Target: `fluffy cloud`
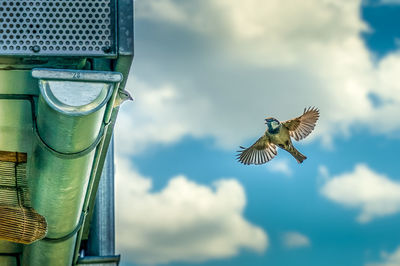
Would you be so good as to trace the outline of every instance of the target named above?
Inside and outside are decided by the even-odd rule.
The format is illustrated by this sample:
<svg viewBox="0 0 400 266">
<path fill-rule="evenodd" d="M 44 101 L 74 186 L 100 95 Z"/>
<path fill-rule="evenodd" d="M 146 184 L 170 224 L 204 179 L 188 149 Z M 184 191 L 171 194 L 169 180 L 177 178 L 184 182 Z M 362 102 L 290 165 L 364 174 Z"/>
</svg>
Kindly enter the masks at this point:
<svg viewBox="0 0 400 266">
<path fill-rule="evenodd" d="M 389 215 L 400 212 L 400 183 L 391 180 L 383 174 L 377 173 L 364 164 L 359 164 L 355 166 L 354 172 L 344 173 L 327 179 L 326 183 L 322 186 L 320 191 L 322 195 L 329 199 L 346 207 L 355 208 L 359 208 L 361 211 L 357 218 L 358 222 L 364 223 L 368 222 L 375 218 Z"/>
<path fill-rule="evenodd" d="M 396 266 L 400 265 L 400 247 L 399 247 L 392 253 L 382 252 L 381 255 L 383 261 L 378 263 L 368 263 L 364 266 Z"/>
<path fill-rule="evenodd" d="M 178 261 L 185 262 L 198 262 L 210 259 L 231 257 L 237 254 L 242 248 L 258 252 L 264 252 L 268 245 L 268 236 L 262 229 L 249 223 L 243 216 L 243 212 L 246 202 L 245 194 L 241 185 L 235 179 L 222 179 L 214 183 L 213 187 L 198 184 L 189 180 L 184 176 L 174 176 L 161 191 L 151 192 L 152 186 L 151 179 L 142 176 L 124 159 L 118 158 L 116 167 L 117 192 L 116 196 L 117 214 L 117 248 L 123 255 L 126 260 L 140 264 L 157 264 Z"/>
<path fill-rule="evenodd" d="M 308 237 L 305 235 L 298 232 L 285 232 L 283 235 L 282 240 L 285 247 L 290 248 L 299 248 L 306 247 L 310 246 L 311 243 Z"/>
<path fill-rule="evenodd" d="M 175 141 L 190 131 L 189 125 L 182 123 L 179 107 L 181 105 L 180 98 L 176 89 L 170 84 L 162 86 L 158 88 L 152 88 L 144 84 L 137 83 L 138 90 L 134 93 L 136 101 L 132 104 L 128 104 L 121 106 L 121 108 L 115 130 L 118 152 L 126 154 L 135 154 L 141 152 L 153 144 L 164 143 L 170 143 Z"/>
<path fill-rule="evenodd" d="M 370 30 L 360 16 L 361 1 L 311 0 L 304 1 L 284 0 L 262 1 L 252 0 L 246 1 L 212 0 L 182 2 L 168 0 L 137 2 L 137 33 L 135 66 L 136 79 L 131 85 L 137 100 L 136 107 L 124 110 L 125 116 L 137 121 L 130 132 L 139 136 L 138 146 L 128 148 L 139 150 L 149 144 L 171 143 L 186 135 L 198 137 L 213 137 L 218 145 L 231 149 L 240 145 L 248 145 L 264 130 L 263 117 L 275 116 L 281 121 L 300 115 L 305 106 L 315 105 L 321 109 L 321 118 L 314 133 L 307 139 L 319 138 L 326 144 L 331 144 L 334 136 L 350 135 L 352 125 L 363 126 L 376 133 L 390 134 L 400 129 L 400 122 L 394 115 L 400 111 L 399 85 L 396 69 L 400 68 L 400 55 L 390 54 L 379 62 L 375 62 L 373 55 L 365 46 L 360 33 Z M 382 105 L 375 108 L 370 98 L 371 92 L 382 101 Z M 149 105 L 147 99 L 156 102 Z M 376 120 L 381 121 L 377 127 Z"/>
<path fill-rule="evenodd" d="M 267 169 L 272 172 L 280 173 L 285 175 L 287 176 L 291 176 L 293 173 L 292 169 L 290 168 L 289 163 L 287 160 L 281 159 L 275 159 L 268 163 L 269 164 Z"/>
</svg>

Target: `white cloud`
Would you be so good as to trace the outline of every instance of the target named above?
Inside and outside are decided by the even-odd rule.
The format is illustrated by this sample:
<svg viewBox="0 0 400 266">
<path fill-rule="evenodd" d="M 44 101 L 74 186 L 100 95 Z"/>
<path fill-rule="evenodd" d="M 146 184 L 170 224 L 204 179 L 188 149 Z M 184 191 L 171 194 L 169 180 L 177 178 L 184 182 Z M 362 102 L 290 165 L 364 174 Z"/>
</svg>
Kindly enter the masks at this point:
<svg viewBox="0 0 400 266">
<path fill-rule="evenodd" d="M 116 163 L 116 184 L 117 226 L 117 248 L 123 255 L 126 260 L 140 264 L 155 264 L 171 262 L 198 262 L 210 259 L 233 257 L 238 254 L 241 249 L 246 249 L 258 252 L 264 252 L 268 246 L 268 236 L 262 229 L 248 222 L 243 216 L 243 212 L 246 202 L 245 193 L 242 186 L 234 179 L 222 179 L 215 182 L 212 187 L 198 184 L 181 175 L 172 178 L 161 191 L 151 192 L 152 184 L 149 178 L 141 176 L 125 159 L 117 158 Z"/>
<path fill-rule="evenodd" d="M 154 19 L 154 14 L 156 19 L 164 21 L 169 21 L 175 23 L 181 23 L 186 22 L 188 18 L 179 5 L 174 5 L 171 1 L 167 0 L 158 0 L 154 1 L 144 1 L 138 5 L 139 8 L 137 12 L 137 17 L 142 18 Z"/>
<path fill-rule="evenodd" d="M 311 243 L 308 237 L 305 235 L 298 232 L 285 232 L 283 235 L 282 240 L 285 247 L 290 248 L 300 248 L 307 247 L 311 245 Z"/>
<path fill-rule="evenodd" d="M 135 154 L 141 152 L 152 144 L 165 143 L 170 143 L 175 141 L 190 131 L 189 125 L 181 122 L 180 111 L 178 107 L 181 103 L 177 90 L 173 86 L 168 84 L 157 88 L 152 88 L 144 84 L 136 83 L 135 98 L 135 103 L 122 105 L 116 125 L 115 133 L 118 149 L 120 153 L 131 154 Z"/>
<path fill-rule="evenodd" d="M 400 56 L 393 52 L 379 62 L 375 62 L 374 56 L 366 47 L 360 33 L 370 30 L 359 14 L 361 1 L 313 0 L 302 1 L 288 0 L 263 1 L 259 0 L 239 1 L 226 0 L 216 1 L 207 0 L 186 2 L 169 0 L 159 1 L 154 0 L 137 2 L 137 25 L 156 27 L 160 26 L 166 35 L 158 35 L 140 39 L 137 43 L 138 51 L 135 60 L 135 69 L 140 70 L 133 85 L 137 96 L 159 99 L 154 106 L 143 102 L 140 97 L 136 97 L 138 106 L 123 110 L 128 118 L 136 121 L 130 132 L 139 135 L 138 146 L 126 148 L 139 150 L 148 144 L 172 143 L 187 135 L 198 137 L 213 137 L 220 146 L 230 149 L 252 143 L 264 131 L 263 117 L 274 116 L 282 121 L 300 115 L 304 107 L 314 104 L 321 109 L 321 117 L 316 129 L 306 141 L 318 138 L 331 147 L 333 137 L 351 135 L 351 125 L 363 126 L 376 133 L 391 134 L 400 128 L 400 123 L 395 114 L 400 112 L 399 82 L 396 69 L 400 68 Z M 373 106 L 368 96 L 372 92 L 382 99 L 391 99 L 378 108 Z M 173 98 L 165 99 L 165 89 L 173 92 Z M 148 28 L 143 28 L 142 35 L 152 35 Z M 150 20 L 153 24 L 139 24 Z M 377 127 L 376 120 L 381 121 Z"/>
<path fill-rule="evenodd" d="M 392 253 L 382 252 L 381 255 L 383 261 L 378 263 L 368 263 L 364 266 L 399 266 L 400 264 L 400 246 Z"/>
<path fill-rule="evenodd" d="M 268 163 L 267 169 L 272 172 L 281 173 L 287 176 L 291 176 L 293 173 L 292 169 L 290 168 L 289 163 L 287 160 L 281 159 L 275 159 Z"/>
<path fill-rule="evenodd" d="M 383 174 L 377 173 L 364 164 L 357 164 L 353 172 L 345 173 L 331 177 L 321 188 L 320 192 L 327 198 L 346 207 L 355 208 L 359 208 L 361 212 L 356 219 L 361 223 L 365 223 L 371 221 L 372 219 L 393 214 L 400 212 L 400 183 L 393 181 Z"/>
<path fill-rule="evenodd" d="M 326 180 L 329 176 L 329 172 L 328 168 L 324 165 L 320 165 L 318 168 L 318 172 L 322 179 L 323 177 Z"/>
<path fill-rule="evenodd" d="M 318 187 L 324 185 L 328 180 L 329 182 L 329 172 L 328 168 L 324 165 L 320 165 L 318 168 L 318 174 L 316 179 Z"/>
</svg>

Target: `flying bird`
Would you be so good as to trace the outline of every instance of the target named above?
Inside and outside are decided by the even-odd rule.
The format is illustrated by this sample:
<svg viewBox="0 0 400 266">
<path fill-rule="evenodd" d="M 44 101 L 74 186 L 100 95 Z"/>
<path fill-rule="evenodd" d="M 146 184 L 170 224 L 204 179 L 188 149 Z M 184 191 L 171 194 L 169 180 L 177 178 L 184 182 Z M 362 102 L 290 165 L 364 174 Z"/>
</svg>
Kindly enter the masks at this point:
<svg viewBox="0 0 400 266">
<path fill-rule="evenodd" d="M 307 157 L 300 153 L 292 144 L 291 137 L 298 141 L 303 139 L 309 135 L 313 130 L 319 117 L 319 110 L 313 106 L 308 108 L 305 108 L 303 114 L 298 117 L 281 123 L 277 119 L 270 117 L 266 118 L 265 121 L 267 128 L 264 135 L 257 140 L 253 145 L 248 148 L 240 146 L 237 156 L 238 161 L 246 165 L 255 164 L 257 165 L 266 163 L 272 159 L 277 155 L 276 145 L 287 151 L 296 159 L 298 163 L 302 163 Z"/>
</svg>

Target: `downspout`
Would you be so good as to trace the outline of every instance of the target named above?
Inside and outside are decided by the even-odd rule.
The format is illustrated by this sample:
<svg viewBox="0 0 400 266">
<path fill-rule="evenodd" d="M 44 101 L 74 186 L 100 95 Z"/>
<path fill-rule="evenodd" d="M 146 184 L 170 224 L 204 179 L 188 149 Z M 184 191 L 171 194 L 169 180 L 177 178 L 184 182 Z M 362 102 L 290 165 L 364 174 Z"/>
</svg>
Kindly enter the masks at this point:
<svg viewBox="0 0 400 266">
<path fill-rule="evenodd" d="M 89 237 L 87 245 L 87 256 L 107 256 L 115 254 L 115 245 L 114 202 L 114 149 L 113 140 L 111 140 L 107 153 L 101 177 L 100 179 L 94 207 L 93 215 L 91 223 Z"/>
<path fill-rule="evenodd" d="M 105 110 L 110 108 L 111 103 L 110 99 L 117 89 L 122 77 L 121 73 L 96 71 L 62 70 L 35 69 L 31 72 L 33 77 L 39 79 L 40 96 L 37 105 L 36 136 L 30 161 L 29 176 L 33 207 L 48 220 L 48 233 L 46 238 L 30 245 L 25 246 L 22 261 L 23 265 L 55 265 L 59 266 L 72 264 L 77 233 L 80 228 L 87 212 L 82 212 L 85 197 L 87 190 L 97 146 L 103 139 L 103 135 L 106 130 Z"/>
</svg>

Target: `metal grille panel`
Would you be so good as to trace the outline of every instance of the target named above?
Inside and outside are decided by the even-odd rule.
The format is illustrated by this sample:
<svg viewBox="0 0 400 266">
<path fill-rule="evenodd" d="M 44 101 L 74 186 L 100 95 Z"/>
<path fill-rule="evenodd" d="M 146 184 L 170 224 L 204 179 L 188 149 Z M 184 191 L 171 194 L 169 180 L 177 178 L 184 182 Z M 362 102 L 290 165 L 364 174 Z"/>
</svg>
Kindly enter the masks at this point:
<svg viewBox="0 0 400 266">
<path fill-rule="evenodd" d="M 0 0 L 0 55 L 30 55 L 45 56 L 49 55 L 66 56 L 85 56 L 90 55 L 101 56 L 108 55 L 114 51 L 114 25 L 113 16 L 114 4 L 112 0 Z"/>
</svg>

